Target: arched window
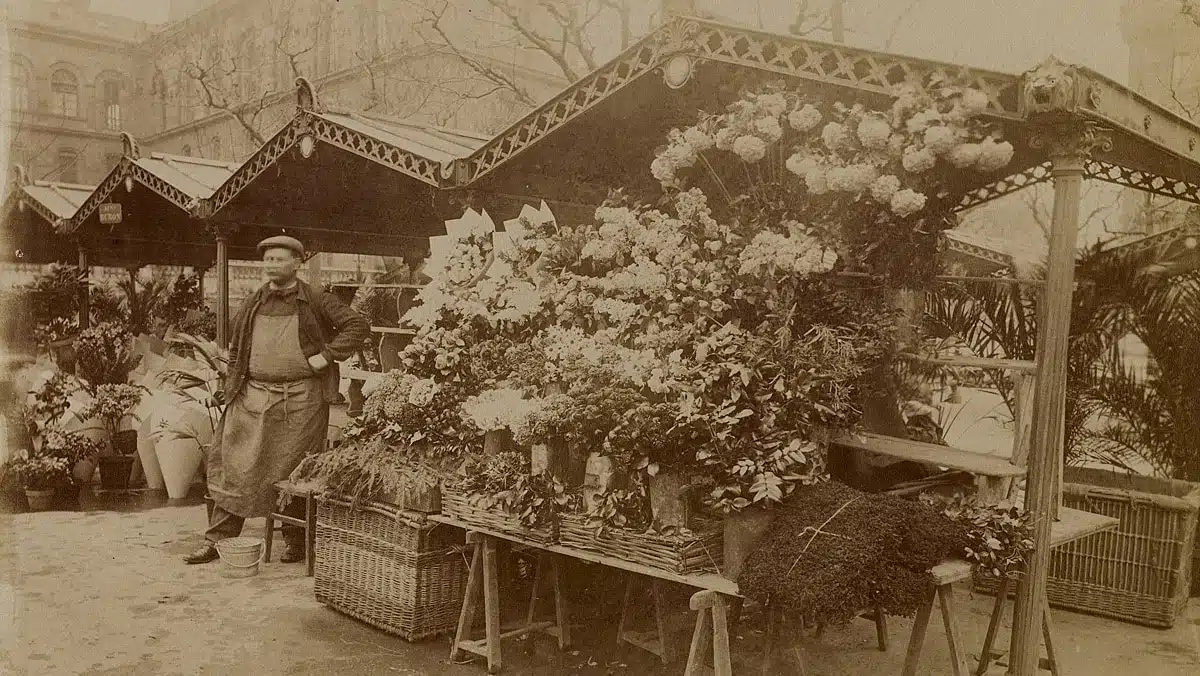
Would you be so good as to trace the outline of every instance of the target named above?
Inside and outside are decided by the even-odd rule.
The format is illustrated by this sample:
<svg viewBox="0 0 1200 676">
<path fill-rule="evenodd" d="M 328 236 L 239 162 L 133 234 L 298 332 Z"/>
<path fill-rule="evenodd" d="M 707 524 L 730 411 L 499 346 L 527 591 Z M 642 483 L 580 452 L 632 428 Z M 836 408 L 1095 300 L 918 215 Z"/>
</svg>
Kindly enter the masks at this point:
<svg viewBox="0 0 1200 676">
<path fill-rule="evenodd" d="M 105 113 L 105 128 L 109 130 L 120 130 L 122 122 L 122 114 L 120 98 L 120 83 L 115 80 L 108 80 L 103 82 L 102 87 L 102 102 Z"/>
<path fill-rule="evenodd" d="M 19 110 L 27 110 L 31 109 L 30 100 L 29 71 L 23 64 L 13 62 L 11 65 L 12 104 L 14 109 Z"/>
<path fill-rule="evenodd" d="M 58 169 L 59 181 L 67 183 L 78 183 L 79 155 L 75 149 L 71 148 L 60 148 L 58 152 Z"/>
<path fill-rule="evenodd" d="M 64 69 L 60 69 L 53 72 L 51 79 L 52 105 L 53 114 L 65 117 L 78 117 L 79 110 L 78 89 L 78 81 L 74 74 Z"/>
</svg>

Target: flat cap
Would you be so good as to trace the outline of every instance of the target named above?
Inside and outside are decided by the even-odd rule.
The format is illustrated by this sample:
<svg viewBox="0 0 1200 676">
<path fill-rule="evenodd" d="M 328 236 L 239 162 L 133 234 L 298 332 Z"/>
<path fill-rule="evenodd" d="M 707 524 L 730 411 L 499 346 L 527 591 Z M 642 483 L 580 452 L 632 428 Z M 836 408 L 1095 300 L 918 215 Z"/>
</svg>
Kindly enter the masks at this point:
<svg viewBox="0 0 1200 676">
<path fill-rule="evenodd" d="M 257 248 L 259 254 L 265 253 L 268 249 L 275 248 L 284 248 L 293 251 L 298 257 L 303 257 L 305 253 L 304 246 L 298 239 L 284 235 L 279 235 L 267 238 L 258 243 Z"/>
</svg>

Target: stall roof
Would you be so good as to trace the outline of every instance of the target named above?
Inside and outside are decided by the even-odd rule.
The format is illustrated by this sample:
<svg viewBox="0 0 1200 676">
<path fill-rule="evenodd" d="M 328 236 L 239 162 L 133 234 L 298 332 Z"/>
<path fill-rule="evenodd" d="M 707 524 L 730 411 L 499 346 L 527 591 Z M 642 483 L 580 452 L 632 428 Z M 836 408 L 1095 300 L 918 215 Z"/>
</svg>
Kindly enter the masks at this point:
<svg viewBox="0 0 1200 676">
<path fill-rule="evenodd" d="M 232 241 L 248 246 L 265 237 L 283 232 L 296 235 L 311 249 L 324 252 L 367 253 L 420 259 L 428 248 L 427 237 L 444 232 L 444 220 L 461 215 L 462 208 L 438 192 L 455 184 L 456 163 L 487 142 L 487 137 L 471 132 L 428 126 L 366 113 L 323 108 L 306 79 L 297 79 L 297 115 L 222 183 L 211 196 L 202 200 L 194 211 L 228 233 Z"/>
<path fill-rule="evenodd" d="M 128 134 L 122 134 L 124 150 L 122 159 L 88 197 L 75 214 L 61 225 L 60 230 L 79 239 L 86 246 L 92 263 L 119 266 L 153 264 L 207 267 L 214 262 L 216 251 L 215 240 L 202 221 L 194 217 L 193 210 L 232 174 L 238 165 L 234 163 L 161 153 L 142 155 L 135 140 Z M 102 224 L 99 212 L 102 204 L 120 205 L 119 223 Z M 255 258 L 254 248 L 235 247 L 229 254 L 234 258 Z"/>
<path fill-rule="evenodd" d="M 72 217 L 95 187 L 79 184 L 34 180 L 30 180 L 24 167 L 17 165 L 14 169 L 14 180 L 4 202 L 3 212 L 4 216 L 4 261 L 40 264 L 59 261 L 69 261 L 75 258 L 77 249 L 73 241 L 56 233 L 56 226 Z"/>
<path fill-rule="evenodd" d="M 600 143 L 610 150 L 603 163 L 609 184 L 634 185 L 645 183 L 652 154 L 670 128 L 693 122 L 697 108 L 717 110 L 736 96 L 740 87 L 759 81 L 784 78 L 806 82 L 817 88 L 840 90 L 857 99 L 889 101 L 897 85 L 938 75 L 966 81 L 989 96 L 987 115 L 999 124 L 1018 150 L 1008 171 L 954 187 L 962 210 L 1051 178 L 1045 162 L 1053 139 L 1046 138 L 1047 122 L 1092 124 L 1109 142 L 1086 167 L 1088 177 L 1200 204 L 1200 127 L 1092 70 L 1051 59 L 1022 75 L 971 68 L 678 16 L 510 126 L 459 163 L 459 183 L 481 190 L 504 190 L 514 182 L 539 173 L 559 182 L 564 192 L 579 191 L 597 169 L 572 165 L 574 155 L 587 154 L 589 143 Z"/>
</svg>

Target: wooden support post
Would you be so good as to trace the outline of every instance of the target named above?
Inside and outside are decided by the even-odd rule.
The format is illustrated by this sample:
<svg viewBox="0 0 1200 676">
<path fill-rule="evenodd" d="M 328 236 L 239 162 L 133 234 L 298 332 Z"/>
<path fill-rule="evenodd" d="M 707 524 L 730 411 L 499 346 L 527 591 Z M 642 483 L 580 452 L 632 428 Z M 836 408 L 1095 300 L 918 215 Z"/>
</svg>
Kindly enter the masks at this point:
<svg viewBox="0 0 1200 676">
<path fill-rule="evenodd" d="M 217 258 L 216 263 L 218 296 L 217 303 L 217 314 L 216 341 L 219 347 L 226 348 L 229 344 L 230 298 L 228 236 L 222 231 L 218 231 L 216 238 Z"/>
<path fill-rule="evenodd" d="M 958 630 L 955 622 L 953 600 L 953 586 L 948 584 L 938 586 L 938 593 L 942 617 L 951 659 L 953 676 L 968 676 L 969 673 Z"/>
<path fill-rule="evenodd" d="M 697 612 L 697 619 L 684 676 L 698 676 L 701 672 L 705 643 L 711 642 L 713 655 L 713 672 L 715 676 L 732 676 L 732 666 L 729 643 L 728 620 L 728 603 L 723 595 L 710 590 L 702 590 L 693 594 L 690 600 L 690 607 Z M 710 625 L 712 630 L 710 637 L 707 633 Z"/>
<path fill-rule="evenodd" d="M 460 613 L 460 617 L 455 638 L 451 648 L 450 661 L 455 663 L 463 651 L 462 644 L 470 640 L 470 635 L 474 624 L 478 600 L 482 589 L 482 570 L 483 548 L 480 535 L 474 533 L 467 533 L 467 545 L 473 545 L 473 550 L 463 602 Z"/>
<path fill-rule="evenodd" d="M 918 610 L 913 626 L 902 672 L 903 676 L 917 676 L 920 658 L 937 591 L 936 587 L 931 586 L 928 591 Z"/>
<path fill-rule="evenodd" d="M 502 667 L 500 629 L 501 618 L 497 568 L 496 538 L 489 536 L 483 536 L 483 581 L 485 616 L 485 629 L 487 668 L 489 674 L 498 673 Z"/>
<path fill-rule="evenodd" d="M 81 242 L 78 247 L 78 267 L 81 273 L 81 281 L 78 293 L 78 323 L 80 331 L 90 328 L 90 268 L 87 249 Z"/>
<path fill-rule="evenodd" d="M 1031 145 L 1049 148 L 1054 186 L 1054 201 L 1045 288 L 1042 298 L 1036 353 L 1039 364 L 1035 392 L 1030 464 L 1026 484 L 1026 507 L 1032 518 L 1034 547 L 1027 559 L 1027 574 L 1019 589 L 1014 620 L 1012 672 L 1016 676 L 1035 676 L 1037 670 L 1040 623 L 1046 597 L 1051 545 L 1051 526 L 1058 501 L 1056 493 L 1059 458 L 1063 452 L 1063 427 L 1068 361 L 1068 348 L 1081 188 L 1085 160 L 1092 148 L 1105 142 L 1094 125 L 1075 120 L 1043 125 L 1035 130 Z"/>
</svg>

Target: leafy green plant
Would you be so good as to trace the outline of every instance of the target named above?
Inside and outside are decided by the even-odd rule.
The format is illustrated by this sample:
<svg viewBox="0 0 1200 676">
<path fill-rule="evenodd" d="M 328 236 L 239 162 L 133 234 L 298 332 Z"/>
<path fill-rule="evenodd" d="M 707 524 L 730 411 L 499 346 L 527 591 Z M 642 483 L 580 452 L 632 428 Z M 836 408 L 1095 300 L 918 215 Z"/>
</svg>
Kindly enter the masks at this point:
<svg viewBox="0 0 1200 676">
<path fill-rule="evenodd" d="M 507 452 L 486 456 L 469 458 L 462 469 L 463 474 L 454 480 L 454 487 L 466 493 L 472 503 L 484 509 L 496 509 L 516 516 L 522 525 L 533 527 L 545 526 L 553 522 L 561 508 L 569 504 L 570 499 L 563 484 L 550 473 L 532 474 L 529 460 L 520 453 Z"/>
<path fill-rule="evenodd" d="M 951 497 L 933 494 L 925 494 L 920 497 L 923 503 L 940 510 L 945 516 L 967 528 L 968 540 L 964 554 L 967 559 L 974 562 L 984 571 L 996 577 L 1018 578 L 1023 570 L 1026 555 L 1033 550 L 1032 527 L 1028 513 L 1014 504 L 1004 503 L 994 505 L 982 504 L 973 496 L 957 496 Z"/>
<path fill-rule="evenodd" d="M 128 374 L 140 363 L 141 356 L 133 353 L 132 349 L 133 335 L 122 325 L 114 323 L 105 323 L 88 329 L 80 333 L 76 345 L 78 375 L 94 387 L 104 384 L 119 384 L 127 382 Z"/>
<path fill-rule="evenodd" d="M 41 454 L 64 459 L 72 468 L 77 461 L 97 456 L 102 449 L 99 444 L 78 432 L 69 432 L 52 426 L 44 431 Z"/>
<path fill-rule="evenodd" d="M 34 403 L 28 408 L 27 415 L 35 424 L 35 430 L 43 426 L 52 426 L 62 418 L 70 407 L 70 396 L 84 388 L 84 384 L 76 377 L 61 371 L 57 371 L 41 385 L 33 391 Z"/>
<path fill-rule="evenodd" d="M 155 434 L 161 438 L 200 440 L 201 436 L 215 436 L 223 409 L 223 388 L 229 365 L 227 353 L 212 343 L 188 334 L 176 334 L 169 342 L 169 349 L 174 353 L 184 355 L 197 360 L 205 370 L 197 368 L 195 372 L 181 369 L 167 370 L 159 375 L 159 382 L 178 395 L 201 406 L 205 412 L 208 426 L 207 430 L 186 430 L 170 429 L 164 420 Z"/>
<path fill-rule="evenodd" d="M 76 319 L 78 315 L 80 292 L 86 282 L 86 273 L 77 267 L 54 263 L 37 275 L 25 288 L 34 293 L 36 299 L 35 306 L 39 311 L 39 323 L 49 322 L 55 319 Z"/>
<path fill-rule="evenodd" d="M 194 313 L 208 309 L 201 291 L 201 281 L 199 276 L 194 274 L 180 274 L 167 284 L 165 289 L 161 292 L 162 298 L 157 308 L 157 315 L 167 326 L 188 333 L 192 333 L 184 328 L 185 324 Z"/>
<path fill-rule="evenodd" d="M 71 317 L 56 317 L 48 321 L 37 325 L 34 330 L 34 339 L 38 345 L 45 347 L 60 341 L 76 337 L 79 333 L 78 319 Z"/>
<path fill-rule="evenodd" d="M 148 391 L 145 387 L 128 384 L 102 384 L 94 388 L 92 401 L 81 414 L 84 419 L 99 418 L 111 436 L 116 436 L 121 420 L 130 414 Z"/>
<path fill-rule="evenodd" d="M 71 468 L 66 459 L 47 455 L 20 455 L 9 460 L 5 465 L 5 472 L 17 478 L 24 488 L 31 490 L 49 490 L 65 483 L 70 479 Z"/>
</svg>

